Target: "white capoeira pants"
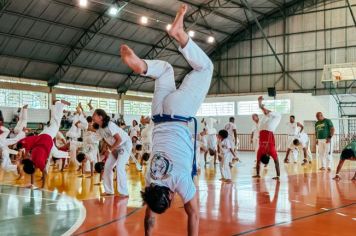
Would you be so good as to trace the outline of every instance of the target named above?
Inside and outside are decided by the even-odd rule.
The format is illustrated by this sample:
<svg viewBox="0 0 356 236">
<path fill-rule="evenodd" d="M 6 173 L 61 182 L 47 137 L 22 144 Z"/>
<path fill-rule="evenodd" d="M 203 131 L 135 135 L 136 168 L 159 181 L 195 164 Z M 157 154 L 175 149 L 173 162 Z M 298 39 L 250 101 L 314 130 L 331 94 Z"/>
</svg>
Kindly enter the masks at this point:
<svg viewBox="0 0 356 236">
<path fill-rule="evenodd" d="M 61 120 L 63 116 L 63 112 L 65 104 L 64 104 L 59 101 L 58 101 L 52 106 L 51 111 L 51 115 L 50 126 L 44 128 L 44 130 L 40 133 L 42 134 L 46 134 L 52 137 L 53 140 L 56 136 L 59 130 L 61 124 Z"/>
<path fill-rule="evenodd" d="M 132 150 L 132 143 L 128 141 L 118 148 L 118 152 L 117 156 L 114 156 L 111 152 L 105 163 L 103 178 L 103 184 L 105 193 L 112 194 L 114 194 L 113 179 L 113 170 L 116 165 L 117 179 L 117 189 L 119 193 L 124 195 L 128 195 L 127 177 L 125 168 Z"/>
<path fill-rule="evenodd" d="M 4 171 L 13 172 L 17 172 L 17 165 L 12 164 L 11 161 L 8 150 L 7 151 L 4 147 L 4 150 L 3 148 L 1 152 L 2 158 L 1 167 Z"/>
<path fill-rule="evenodd" d="M 331 168 L 332 164 L 333 145 L 333 140 L 331 139 L 332 140 L 328 143 L 326 143 L 326 139 L 318 139 L 318 155 L 321 165 L 321 167 L 327 168 Z"/>
<path fill-rule="evenodd" d="M 27 127 L 28 117 L 28 109 L 26 108 L 27 109 L 22 108 L 19 116 L 19 122 L 18 120 L 17 124 L 14 129 L 14 133 L 17 134 L 24 130 L 23 129 Z"/>
<path fill-rule="evenodd" d="M 207 55 L 190 39 L 184 48 L 179 48 L 179 50 L 193 69 L 184 79 L 179 89 L 176 89 L 173 67 L 168 62 L 157 60 L 145 60 L 148 67 L 147 73 L 144 75 L 155 79 L 155 89 L 152 104 L 152 115 L 166 114 L 171 115 L 175 115 L 187 117 L 195 116 L 207 94 L 210 86 L 213 70 L 213 64 Z"/>
<path fill-rule="evenodd" d="M 232 160 L 232 158 L 228 156 L 224 156 L 221 162 L 220 163 L 220 169 L 222 178 L 227 179 L 231 179 L 231 170 L 229 164 Z"/>
</svg>

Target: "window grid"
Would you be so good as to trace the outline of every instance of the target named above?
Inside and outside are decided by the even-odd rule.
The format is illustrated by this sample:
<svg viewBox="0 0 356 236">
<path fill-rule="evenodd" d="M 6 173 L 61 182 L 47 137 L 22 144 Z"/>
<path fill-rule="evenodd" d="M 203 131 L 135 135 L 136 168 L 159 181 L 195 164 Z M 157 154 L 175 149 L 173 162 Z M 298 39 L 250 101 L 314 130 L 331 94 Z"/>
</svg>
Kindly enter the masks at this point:
<svg viewBox="0 0 356 236">
<path fill-rule="evenodd" d="M 26 104 L 28 104 L 29 108 L 38 109 L 48 109 L 48 93 L 20 90 L 4 89 L 0 89 L 0 106 L 9 107 L 21 107 Z"/>
<path fill-rule="evenodd" d="M 151 115 L 151 107 L 152 103 L 148 102 L 143 102 L 126 100 L 124 102 L 124 114 L 127 115 L 143 115 L 148 116 L 146 115 Z"/>
<path fill-rule="evenodd" d="M 197 113 L 197 116 L 231 116 L 235 115 L 235 103 L 233 102 L 217 102 L 215 103 L 203 103 L 199 109 Z"/>
<path fill-rule="evenodd" d="M 264 101 L 264 103 L 267 109 L 278 112 L 282 114 L 289 114 L 291 109 L 290 104 L 290 99 L 284 99 L 282 100 L 270 100 Z M 251 115 L 255 113 L 258 114 L 262 114 L 261 110 L 258 106 L 258 101 L 241 101 L 243 102 L 238 102 L 238 115 Z"/>
<path fill-rule="evenodd" d="M 87 104 L 91 99 L 92 101 L 92 105 L 94 108 L 98 108 L 103 109 L 107 112 L 109 113 L 113 113 L 117 114 L 118 112 L 118 101 L 114 99 L 99 98 L 93 97 L 89 97 L 72 95 L 60 94 L 56 94 L 56 99 L 62 99 L 67 101 L 71 103 L 71 104 L 68 109 L 68 110 L 73 111 L 75 110 L 77 105 L 80 103 L 82 104 L 84 110 L 89 110 L 89 108 Z"/>
</svg>

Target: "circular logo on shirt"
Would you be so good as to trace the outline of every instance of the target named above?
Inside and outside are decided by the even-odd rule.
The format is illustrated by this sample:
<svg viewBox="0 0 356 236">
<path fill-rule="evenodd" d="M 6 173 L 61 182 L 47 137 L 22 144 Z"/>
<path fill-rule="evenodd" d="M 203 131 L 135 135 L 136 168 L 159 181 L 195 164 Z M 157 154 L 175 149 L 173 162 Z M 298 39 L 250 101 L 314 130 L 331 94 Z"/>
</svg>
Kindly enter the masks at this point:
<svg viewBox="0 0 356 236">
<path fill-rule="evenodd" d="M 150 175 L 152 179 L 156 180 L 168 178 L 171 171 L 173 167 L 172 161 L 170 160 L 166 154 L 162 152 L 157 152 L 159 153 L 155 153 L 151 159 L 150 170 Z"/>
</svg>

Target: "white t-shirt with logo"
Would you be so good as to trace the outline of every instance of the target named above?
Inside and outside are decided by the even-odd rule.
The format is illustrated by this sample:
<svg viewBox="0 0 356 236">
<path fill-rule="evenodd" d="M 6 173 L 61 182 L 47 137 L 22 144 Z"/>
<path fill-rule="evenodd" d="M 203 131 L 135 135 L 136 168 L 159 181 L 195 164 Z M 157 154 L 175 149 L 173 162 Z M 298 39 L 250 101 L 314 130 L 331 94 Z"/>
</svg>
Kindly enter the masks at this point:
<svg viewBox="0 0 356 236">
<path fill-rule="evenodd" d="M 287 125 L 287 133 L 289 136 L 293 136 L 297 135 L 299 131 L 298 128 L 297 124 L 296 122 L 292 123 L 288 122 Z"/>
<path fill-rule="evenodd" d="M 226 159 L 231 160 L 232 158 L 233 157 L 230 149 L 232 149 L 234 146 L 232 142 L 227 138 L 222 141 L 221 142 L 221 147 L 224 158 L 228 158 Z"/>
<path fill-rule="evenodd" d="M 234 130 L 236 130 L 236 125 L 234 123 L 230 122 L 226 124 L 224 128 L 227 132 L 228 130 L 229 137 L 227 137 L 231 140 L 230 141 L 234 142 L 235 139 L 234 134 Z"/>
<path fill-rule="evenodd" d="M 300 145 L 304 148 L 306 148 L 308 146 L 309 138 L 307 134 L 303 132 L 301 133 L 298 135 L 297 134 L 293 140 L 296 139 L 298 139 L 300 143 Z M 292 143 L 294 147 L 296 146 Z"/>
<path fill-rule="evenodd" d="M 115 140 L 114 136 L 118 133 L 121 138 L 121 142 L 119 146 L 121 146 L 126 143 L 126 142 L 131 141 L 130 138 L 126 132 L 122 129 L 112 122 L 110 121 L 107 127 L 103 128 L 99 128 L 97 131 L 100 136 L 111 146 L 115 143 L 116 140 Z"/>
<path fill-rule="evenodd" d="M 280 114 L 276 112 L 271 112 L 268 114 L 263 116 L 259 123 L 259 129 L 260 131 L 265 130 L 269 131 L 273 133 L 274 133 L 281 120 L 281 114 Z"/>
<path fill-rule="evenodd" d="M 162 186 L 168 187 L 173 192 L 177 192 L 183 200 L 184 204 L 190 201 L 195 196 L 196 188 L 191 177 L 193 160 L 193 144 L 191 140 L 191 135 L 188 127 L 178 122 L 168 122 L 155 125 L 153 131 L 153 140 L 152 155 L 150 159 L 150 163 L 146 173 L 146 186 L 148 186 L 152 183 Z"/>
<path fill-rule="evenodd" d="M 207 134 L 210 135 L 217 134 L 217 130 L 214 128 L 214 124 L 218 123 L 217 122 L 217 120 L 213 118 L 208 118 L 206 122 L 205 129 L 207 130 Z"/>
<path fill-rule="evenodd" d="M 252 129 L 253 137 L 252 136 L 253 140 L 258 140 L 259 138 L 259 123 L 254 122 Z"/>
<path fill-rule="evenodd" d="M 138 138 L 138 134 L 140 130 L 140 128 L 137 124 L 136 126 L 132 126 L 130 129 L 130 136 L 131 138 L 135 136 L 136 137 Z"/>
<path fill-rule="evenodd" d="M 142 130 L 141 135 L 141 140 L 143 144 L 151 144 L 152 142 L 152 134 L 154 125 L 152 121 L 150 123 L 146 125 L 144 129 Z"/>
</svg>

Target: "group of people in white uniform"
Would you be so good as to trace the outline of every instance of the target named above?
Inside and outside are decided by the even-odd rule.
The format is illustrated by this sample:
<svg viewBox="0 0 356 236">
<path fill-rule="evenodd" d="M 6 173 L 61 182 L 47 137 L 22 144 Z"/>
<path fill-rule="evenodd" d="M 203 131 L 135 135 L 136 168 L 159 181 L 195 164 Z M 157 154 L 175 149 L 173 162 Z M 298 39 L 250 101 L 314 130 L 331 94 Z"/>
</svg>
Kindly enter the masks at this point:
<svg viewBox="0 0 356 236">
<path fill-rule="evenodd" d="M 32 176 L 37 168 L 41 170 L 45 177 L 52 157 L 63 159 L 62 169 L 70 162 L 76 164 L 83 173 L 90 171 L 92 177 L 94 169 L 102 175 L 104 191 L 103 196 L 110 196 L 115 194 L 113 169 L 116 169 L 116 188 L 120 197 L 127 198 L 129 194 L 126 172 L 126 166 L 130 157 L 139 167 L 136 152 L 138 148 L 143 160 L 148 162 L 145 178 L 145 187 L 141 193 L 144 202 L 147 206 L 144 222 L 146 235 L 151 235 L 155 220 L 155 214 L 162 214 L 170 207 L 174 194 L 178 193 L 184 204 L 185 211 L 188 216 L 188 235 L 199 235 L 199 201 L 194 181 L 196 174 L 195 169 L 200 157 L 204 157 L 205 164 L 209 163 L 209 156 L 213 156 L 215 165 L 220 162 L 221 180 L 227 183 L 232 183 L 231 170 L 234 161 L 240 161 L 236 153 L 239 142 L 234 117 L 230 118 L 228 123 L 218 132 L 214 126 L 218 123 L 214 118 L 203 119 L 201 123 L 203 128 L 199 134 L 196 129 L 192 136 L 188 123 L 197 112 L 208 92 L 213 72 L 213 64 L 209 58 L 188 35 L 184 30 L 183 20 L 188 8 L 184 3 L 178 11 L 171 28 L 168 33 L 179 45 L 179 50 L 192 68 L 191 72 L 186 75 L 179 89 L 176 88 L 173 67 L 166 61 L 141 59 L 126 45 L 121 45 L 120 52 L 123 62 L 136 73 L 155 79 L 155 89 L 152 104 L 152 117 L 141 117 L 140 123 L 145 127 L 142 131 L 135 121 L 128 134 L 112 121 L 110 116 L 102 109 L 94 109 L 89 101 L 89 113 L 85 113 L 80 103 L 77 108 L 72 126 L 64 136 L 59 130 L 64 107 L 70 104 L 64 101 L 55 101 L 51 110 L 51 121 L 40 135 L 26 137 L 27 106 L 23 106 L 17 126 L 13 130 L 14 136 L 8 139 L 9 133 L 0 119 L 0 148 L 2 152 L 2 168 L 6 171 L 22 173 L 19 167 L 22 165 L 24 172 Z M 266 165 L 270 158 L 274 160 L 277 175 L 274 179 L 279 180 L 280 173 L 274 134 L 281 120 L 281 115 L 266 108 L 263 103 L 263 96 L 258 98 L 259 106 L 263 114 L 261 118 L 256 114 L 252 115 L 253 127 L 251 139 L 256 155 L 256 173 L 255 178 L 259 178 L 260 161 Z M 290 121 L 287 125 L 288 135 L 288 148 L 284 162 L 289 163 L 289 153 L 293 154 L 293 162 L 297 162 L 299 150 L 303 150 L 304 157 L 303 165 L 311 161 L 309 136 L 303 132 L 304 126 L 295 120 L 295 116 L 290 116 Z M 319 114 L 316 128 L 318 143 L 324 147 L 319 148 L 320 154 L 330 153 L 329 145 L 333 134 L 333 125 Z M 8 153 L 22 153 L 22 162 L 12 163 Z"/>
</svg>

